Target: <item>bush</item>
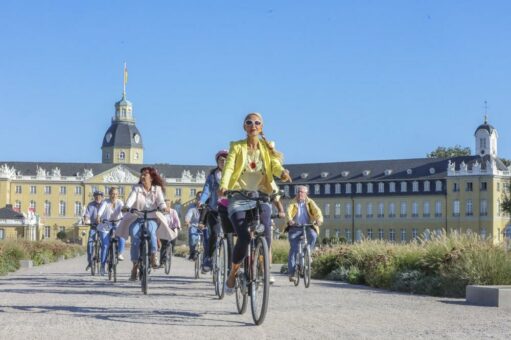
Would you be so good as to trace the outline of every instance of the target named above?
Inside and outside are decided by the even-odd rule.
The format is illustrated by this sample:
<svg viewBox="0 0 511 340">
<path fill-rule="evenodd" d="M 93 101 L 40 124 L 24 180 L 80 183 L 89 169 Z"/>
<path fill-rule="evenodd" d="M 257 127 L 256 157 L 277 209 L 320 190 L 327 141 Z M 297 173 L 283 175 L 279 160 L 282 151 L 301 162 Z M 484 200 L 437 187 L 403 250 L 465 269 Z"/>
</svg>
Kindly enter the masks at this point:
<svg viewBox="0 0 511 340">
<path fill-rule="evenodd" d="M 288 257 L 290 246 L 289 247 L 289 242 L 286 240 L 272 240 L 272 244 L 271 248 L 272 252 L 272 263 L 287 263 L 288 261 Z"/>
</svg>

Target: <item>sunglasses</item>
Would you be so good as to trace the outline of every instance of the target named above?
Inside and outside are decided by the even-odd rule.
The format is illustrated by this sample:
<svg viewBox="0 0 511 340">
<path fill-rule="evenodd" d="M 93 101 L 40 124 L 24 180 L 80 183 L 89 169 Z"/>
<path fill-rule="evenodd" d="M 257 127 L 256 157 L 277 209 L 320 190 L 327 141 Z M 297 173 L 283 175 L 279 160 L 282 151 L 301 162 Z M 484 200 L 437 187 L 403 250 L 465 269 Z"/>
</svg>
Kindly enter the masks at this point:
<svg viewBox="0 0 511 340">
<path fill-rule="evenodd" d="M 262 124 L 261 121 L 253 120 L 246 120 L 245 123 L 245 125 L 250 126 L 254 125 L 256 126 L 260 126 Z"/>
</svg>

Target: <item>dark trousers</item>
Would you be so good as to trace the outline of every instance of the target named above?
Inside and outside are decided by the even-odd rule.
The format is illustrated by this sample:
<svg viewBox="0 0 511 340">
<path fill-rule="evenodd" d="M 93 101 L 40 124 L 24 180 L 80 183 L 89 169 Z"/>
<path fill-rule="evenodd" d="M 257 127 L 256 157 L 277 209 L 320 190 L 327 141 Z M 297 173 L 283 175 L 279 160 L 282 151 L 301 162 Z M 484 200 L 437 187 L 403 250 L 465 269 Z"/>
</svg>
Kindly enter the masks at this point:
<svg viewBox="0 0 511 340">
<path fill-rule="evenodd" d="M 250 237 L 246 220 L 247 215 L 254 214 L 254 210 L 250 210 L 248 211 L 244 211 L 233 213 L 231 216 L 231 220 L 237 235 L 237 240 L 233 252 L 232 262 L 236 264 L 240 264 L 246 255 L 248 247 L 250 241 Z M 269 249 L 271 245 L 271 204 L 261 203 L 260 221 L 265 227 L 264 233 Z"/>
<path fill-rule="evenodd" d="M 225 237 L 227 241 L 228 265 L 229 271 L 231 268 L 232 259 L 233 245 L 233 237 L 234 229 L 231 221 L 229 218 L 227 208 L 219 204 L 218 210 L 218 214 L 220 219 L 222 229 Z"/>
<path fill-rule="evenodd" d="M 168 240 L 160 239 L 161 244 L 160 253 L 160 263 L 161 263 L 165 262 L 167 251 Z M 173 248 L 172 248 L 174 251 L 174 247 L 176 246 L 176 239 L 172 240 L 171 242 Z"/>
</svg>

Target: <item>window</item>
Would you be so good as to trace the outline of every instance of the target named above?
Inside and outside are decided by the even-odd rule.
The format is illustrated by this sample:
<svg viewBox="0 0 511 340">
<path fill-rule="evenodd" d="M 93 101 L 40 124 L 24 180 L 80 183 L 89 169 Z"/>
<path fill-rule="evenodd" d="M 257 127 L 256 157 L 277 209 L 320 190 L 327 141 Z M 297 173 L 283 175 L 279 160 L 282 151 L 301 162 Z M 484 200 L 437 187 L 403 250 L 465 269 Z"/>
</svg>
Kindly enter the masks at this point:
<svg viewBox="0 0 511 340">
<path fill-rule="evenodd" d="M 384 184 L 383 182 L 379 182 L 378 185 L 378 192 L 380 193 L 384 193 Z"/>
<path fill-rule="evenodd" d="M 0 239 L 3 239 L 1 240 L 5 239 L 5 232 L 3 228 L 0 228 Z"/>
<path fill-rule="evenodd" d="M 361 209 L 362 211 L 362 207 L 361 203 L 356 203 L 355 208 L 355 216 L 356 218 L 360 218 L 362 216 Z"/>
<path fill-rule="evenodd" d="M 66 187 L 64 186 L 60 186 L 60 193 L 61 195 L 65 195 L 66 193 Z"/>
<path fill-rule="evenodd" d="M 331 188 L 330 184 L 325 184 L 325 194 L 330 194 L 331 192 Z"/>
<path fill-rule="evenodd" d="M 424 190 L 425 192 L 429 192 L 430 190 L 430 181 L 424 181 Z"/>
<path fill-rule="evenodd" d="M 480 233 L 481 238 L 484 240 L 487 238 L 487 231 L 486 227 L 482 227 Z"/>
<path fill-rule="evenodd" d="M 315 184 L 314 187 L 314 193 L 315 195 L 319 195 L 320 193 L 320 186 L 319 184 Z"/>
<path fill-rule="evenodd" d="M 373 216 L 373 207 L 372 203 L 368 203 L 367 206 L 367 213 L 366 217 L 368 218 L 372 218 Z"/>
<path fill-rule="evenodd" d="M 378 234 L 379 240 L 384 240 L 384 229 L 380 228 L 379 227 Z"/>
<path fill-rule="evenodd" d="M 119 159 L 121 160 L 125 160 L 125 152 L 123 151 L 122 150 L 119 154 Z"/>
<path fill-rule="evenodd" d="M 16 201 L 14 205 L 14 210 L 18 212 L 22 211 L 21 210 L 21 201 L 17 200 Z"/>
<path fill-rule="evenodd" d="M 82 187 L 80 186 L 76 186 L 75 189 L 75 194 L 80 195 L 82 194 Z"/>
<path fill-rule="evenodd" d="M 403 201 L 400 204 L 400 217 L 407 217 L 407 202 Z"/>
<path fill-rule="evenodd" d="M 435 217 L 442 217 L 442 205 L 441 200 L 440 202 L 439 200 L 435 202 Z"/>
<path fill-rule="evenodd" d="M 108 151 L 106 154 L 106 159 L 109 160 L 110 158 L 110 154 Z"/>
<path fill-rule="evenodd" d="M 401 186 L 400 191 L 403 192 L 407 192 L 407 182 L 401 182 Z"/>
<path fill-rule="evenodd" d="M 401 242 L 405 242 L 407 241 L 406 236 L 406 229 L 404 228 L 402 228 L 400 232 L 400 236 Z"/>
<path fill-rule="evenodd" d="M 394 218 L 396 216 L 396 212 L 395 203 L 390 203 L 389 206 L 389 216 L 390 218 Z"/>
<path fill-rule="evenodd" d="M 347 183 L 346 186 L 346 194 L 351 194 L 352 190 L 351 189 L 351 183 Z"/>
<path fill-rule="evenodd" d="M 64 201 L 60 201 L 59 204 L 59 215 L 61 216 L 65 216 L 66 214 L 66 203 Z"/>
<path fill-rule="evenodd" d="M 466 216 L 473 216 L 473 203 L 471 199 L 470 199 L 466 201 Z"/>
<path fill-rule="evenodd" d="M 139 154 L 137 151 L 134 156 L 134 159 L 137 160 L 139 159 Z"/>
<path fill-rule="evenodd" d="M 460 216 L 460 201 L 458 200 L 454 200 L 453 203 L 453 216 L 456 217 Z"/>
<path fill-rule="evenodd" d="M 51 234 L 51 227 L 49 226 L 45 226 L 44 229 L 44 238 L 46 239 L 50 238 Z"/>
<path fill-rule="evenodd" d="M 487 191 L 487 182 L 481 182 L 480 185 L 480 191 Z"/>
<path fill-rule="evenodd" d="M 423 217 L 430 217 L 430 203 L 429 201 L 425 201 L 423 207 Z"/>
<path fill-rule="evenodd" d="M 356 186 L 356 193 L 362 193 L 362 183 L 357 183 Z"/>
<path fill-rule="evenodd" d="M 47 216 L 51 216 L 51 202 L 47 200 L 46 200 L 44 204 L 44 215 Z"/>
<path fill-rule="evenodd" d="M 367 238 L 368 240 L 372 240 L 373 236 L 373 230 L 371 229 L 367 229 Z"/>
<path fill-rule="evenodd" d="M 175 196 L 181 196 L 181 188 L 176 188 L 175 191 Z"/>
<path fill-rule="evenodd" d="M 414 192 L 418 192 L 419 190 L 419 185 L 418 181 L 414 181 L 412 185 L 412 191 Z"/>
<path fill-rule="evenodd" d="M 480 216 L 487 216 L 488 214 L 488 207 L 487 200 L 485 199 L 481 199 L 480 204 Z"/>
<path fill-rule="evenodd" d="M 330 229 L 325 229 L 325 237 L 328 238 L 330 237 Z"/>
<path fill-rule="evenodd" d="M 369 193 L 373 193 L 373 183 L 367 183 L 367 192 Z"/>
<path fill-rule="evenodd" d="M 345 218 L 351 218 L 352 216 L 352 207 L 351 203 L 346 203 L 345 210 Z"/>
<path fill-rule="evenodd" d="M 330 218 L 330 203 L 325 203 L 324 208 L 324 212 L 325 218 Z"/>
<path fill-rule="evenodd" d="M 473 190 L 473 183 L 471 182 L 467 182 L 466 185 L 466 191 L 468 192 L 472 192 Z"/>
<path fill-rule="evenodd" d="M 290 193 L 290 189 L 289 185 L 285 185 L 284 188 L 284 192 L 285 196 L 289 197 Z"/>
<path fill-rule="evenodd" d="M 440 228 L 436 228 L 435 231 L 435 236 L 437 237 L 441 237 L 442 233 L 442 229 Z"/>
<path fill-rule="evenodd" d="M 389 192 L 394 193 L 396 191 L 395 182 L 390 182 L 389 185 Z"/>
<path fill-rule="evenodd" d="M 76 200 L 74 207 L 74 215 L 77 216 L 81 216 L 82 214 L 82 203 L 77 201 Z"/>
<path fill-rule="evenodd" d="M 389 239 L 391 242 L 395 242 L 396 238 L 396 236 L 395 229 L 391 228 L 389 231 Z"/>
<path fill-rule="evenodd" d="M 430 237 L 431 233 L 429 229 L 427 228 L 426 228 L 423 234 L 425 240 L 430 240 Z"/>
<path fill-rule="evenodd" d="M 22 189 L 21 185 L 16 185 L 15 189 L 15 193 L 17 194 L 21 194 L 22 193 Z"/>
<path fill-rule="evenodd" d="M 347 228 L 345 230 L 345 237 L 348 242 L 351 242 L 352 241 L 351 234 L 351 229 Z"/>
<path fill-rule="evenodd" d="M 195 197 L 197 192 L 198 191 L 194 188 L 193 188 L 191 189 L 190 190 L 190 196 Z"/>
<path fill-rule="evenodd" d="M 296 195 L 298 192 L 298 186 L 294 186 L 294 194 Z"/>
<path fill-rule="evenodd" d="M 381 201 L 378 205 L 378 218 L 383 218 L 384 216 L 384 203 L 382 202 Z"/>
<path fill-rule="evenodd" d="M 442 182 L 439 180 L 435 182 L 435 189 L 437 192 L 442 191 Z"/>
<path fill-rule="evenodd" d="M 417 228 L 413 228 L 412 231 L 412 239 L 415 240 L 418 238 L 418 232 Z"/>
<path fill-rule="evenodd" d="M 119 196 L 124 196 L 125 190 L 124 192 L 124 188 L 123 186 L 119 186 L 119 188 L 118 186 Z"/>
<path fill-rule="evenodd" d="M 36 187 L 37 186 L 33 185 L 31 186 L 30 187 L 30 194 L 36 194 L 37 192 Z"/>
<path fill-rule="evenodd" d="M 98 187 L 96 186 L 92 186 L 92 193 L 99 191 Z"/>
<path fill-rule="evenodd" d="M 418 217 L 419 215 L 418 208 L 418 204 L 415 200 L 413 203 L 412 201 L 412 217 Z"/>
<path fill-rule="evenodd" d="M 341 205 L 340 203 L 336 203 L 335 206 L 334 217 L 335 219 L 339 219 L 341 215 Z"/>
<path fill-rule="evenodd" d="M 335 184 L 335 194 L 341 194 L 341 185 L 342 184 L 339 183 Z"/>
<path fill-rule="evenodd" d="M 355 236 L 355 241 L 361 241 L 363 236 L 362 232 L 359 228 L 358 230 L 357 228 Z"/>
<path fill-rule="evenodd" d="M 44 186 L 44 193 L 47 194 L 51 194 L 51 186 Z"/>
<path fill-rule="evenodd" d="M 36 202 L 32 200 L 31 200 L 29 204 L 29 211 L 36 212 Z"/>
<path fill-rule="evenodd" d="M 460 188 L 459 190 L 459 183 L 453 183 L 453 192 L 459 192 Z"/>
</svg>

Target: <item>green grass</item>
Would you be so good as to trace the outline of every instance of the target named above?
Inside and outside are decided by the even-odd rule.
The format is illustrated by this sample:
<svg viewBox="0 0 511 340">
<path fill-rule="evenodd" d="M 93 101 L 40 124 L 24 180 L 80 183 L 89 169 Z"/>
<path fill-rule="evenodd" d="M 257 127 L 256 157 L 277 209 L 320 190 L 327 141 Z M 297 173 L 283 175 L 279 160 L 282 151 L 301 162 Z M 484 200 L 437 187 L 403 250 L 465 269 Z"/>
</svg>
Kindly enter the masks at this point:
<svg viewBox="0 0 511 340">
<path fill-rule="evenodd" d="M 64 258 L 69 258 L 86 253 L 85 252 L 85 248 L 81 246 L 72 244 L 67 244 L 58 240 L 33 241 L 19 240 L 9 240 L 5 241 L 0 241 L 0 275 L 4 275 L 20 268 L 20 260 L 32 260 L 35 266 L 56 261 L 60 256 L 64 256 Z"/>
<path fill-rule="evenodd" d="M 361 283 L 380 288 L 439 296 L 464 297 L 467 284 L 498 285 L 511 285 L 511 255 L 507 253 L 502 244 L 495 244 L 490 240 L 481 240 L 476 234 L 464 235 L 452 234 L 448 235 L 444 234 L 427 241 L 423 239 L 405 244 L 366 240 L 355 244 L 345 244 L 332 247 L 325 247 L 315 254 L 312 269 L 314 278 L 330 278 L 355 283 Z"/>
</svg>

